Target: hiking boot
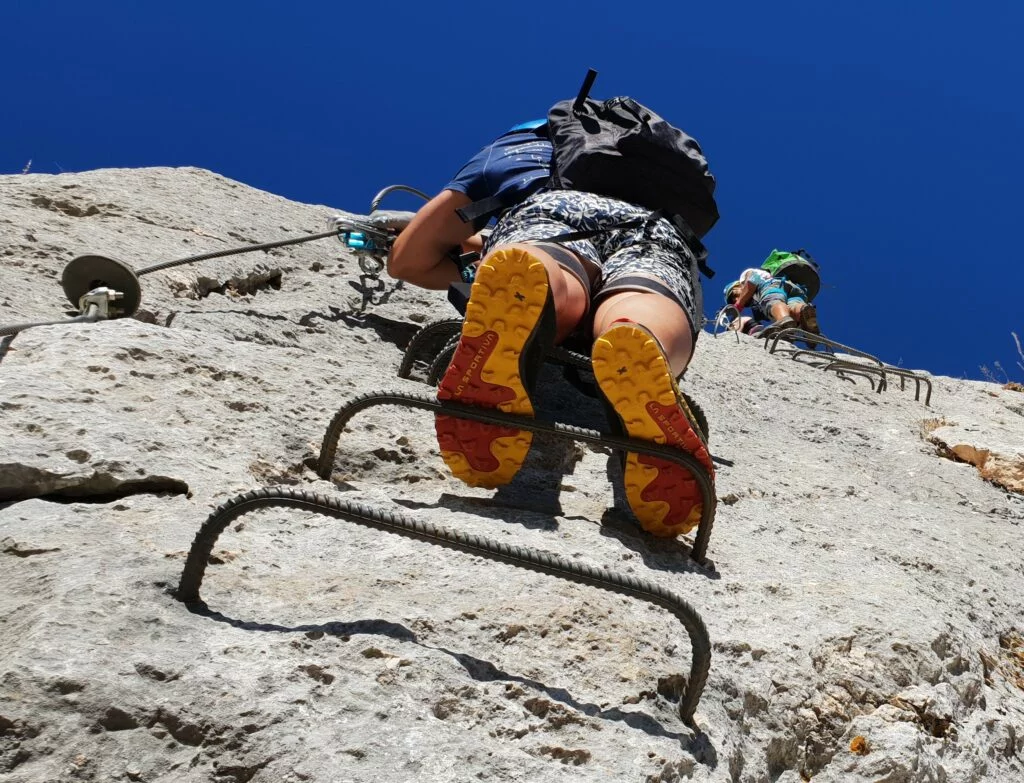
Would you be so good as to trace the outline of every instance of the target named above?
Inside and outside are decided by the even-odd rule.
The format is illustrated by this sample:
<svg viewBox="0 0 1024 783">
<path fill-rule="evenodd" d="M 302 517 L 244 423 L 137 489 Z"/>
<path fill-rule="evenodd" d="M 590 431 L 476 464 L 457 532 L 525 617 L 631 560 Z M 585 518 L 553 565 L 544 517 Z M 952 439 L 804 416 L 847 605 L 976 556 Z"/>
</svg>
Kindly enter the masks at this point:
<svg viewBox="0 0 1024 783">
<path fill-rule="evenodd" d="M 792 328 L 797 328 L 798 324 L 796 320 L 788 316 L 780 320 L 772 323 L 767 326 L 757 335 L 762 338 L 769 338 L 781 331 Z"/>
<path fill-rule="evenodd" d="M 534 410 L 530 397 L 548 348 L 553 342 L 555 314 L 547 273 L 541 261 L 522 249 L 511 248 L 494 253 L 479 267 L 472 287 L 457 349 L 438 387 L 437 398 L 532 417 Z M 510 482 L 526 458 L 533 438 L 532 432 L 437 414 L 434 422 L 441 454 L 453 475 L 472 486 L 496 487 Z"/>
<path fill-rule="evenodd" d="M 820 325 L 817 318 L 815 306 L 808 303 L 802 308 L 799 318 L 799 324 L 801 328 L 816 335 L 821 335 Z"/>
<path fill-rule="evenodd" d="M 592 353 L 592 365 L 596 381 L 607 405 L 611 408 L 628 436 L 678 448 L 696 457 L 714 482 L 714 467 L 699 427 L 677 386 L 668 361 L 655 337 L 641 326 L 627 321 L 614 325 L 595 342 Z M 656 536 L 673 537 L 691 530 L 701 521 L 702 501 L 698 482 L 686 468 L 660 458 L 628 452 L 625 459 L 624 480 L 626 494 L 635 516 L 644 530 Z"/>
</svg>

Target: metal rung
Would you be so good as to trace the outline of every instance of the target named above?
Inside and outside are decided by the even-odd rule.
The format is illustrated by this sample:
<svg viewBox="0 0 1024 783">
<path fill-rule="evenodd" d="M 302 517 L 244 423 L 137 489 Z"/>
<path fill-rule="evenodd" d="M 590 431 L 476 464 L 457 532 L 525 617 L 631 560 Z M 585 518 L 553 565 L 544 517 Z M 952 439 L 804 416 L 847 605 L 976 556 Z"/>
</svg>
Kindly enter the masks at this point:
<svg viewBox="0 0 1024 783">
<path fill-rule="evenodd" d="M 232 521 L 243 515 L 262 508 L 280 506 L 297 508 L 351 521 L 379 530 L 396 533 L 423 541 L 617 593 L 624 594 L 668 609 L 688 631 L 693 654 L 689 676 L 681 693 L 678 710 L 681 720 L 696 730 L 694 715 L 710 669 L 711 645 L 706 627 L 698 612 L 683 599 L 654 583 L 568 560 L 550 554 L 497 542 L 482 537 L 454 531 L 354 502 L 286 487 L 277 487 L 244 493 L 223 503 L 204 522 L 192 543 L 175 596 L 196 612 L 207 614 L 211 611 L 201 600 L 200 589 L 208 562 L 218 538 Z"/>
<path fill-rule="evenodd" d="M 331 421 L 325 434 L 317 465 L 317 474 L 324 479 L 330 478 L 341 433 L 351 418 L 364 409 L 381 405 L 395 405 L 426 410 L 439 414 L 524 430 L 549 434 L 562 439 L 583 442 L 615 450 L 655 456 L 679 465 L 695 478 L 701 494 L 702 514 L 691 550 L 691 558 L 702 565 L 706 563 L 706 552 L 714 521 L 716 497 L 712 480 L 696 457 L 682 450 L 646 441 L 613 435 L 556 422 L 547 422 L 523 416 L 446 401 L 441 402 L 432 396 L 395 392 L 376 392 L 359 396 L 340 409 Z"/>
<path fill-rule="evenodd" d="M 905 389 L 906 380 L 913 380 L 915 384 L 915 401 L 921 401 L 922 383 L 926 388 L 924 405 L 929 408 L 933 388 L 930 378 L 918 373 L 886 363 L 874 356 L 837 342 L 821 335 L 815 335 L 800 329 L 792 328 L 780 331 L 772 338 L 766 339 L 765 348 L 771 353 L 776 353 L 780 339 L 791 343 L 797 341 L 825 346 L 834 350 L 823 353 L 815 350 L 801 349 L 794 347 L 780 349 L 795 359 L 802 356 L 832 357 L 835 350 L 852 357 L 864 359 L 874 364 L 863 364 L 838 357 L 832 358 L 821 369 L 830 370 L 834 369 L 852 372 L 863 375 L 870 373 L 879 379 L 878 393 L 884 390 L 888 387 L 888 375 L 894 375 L 900 378 L 900 389 Z"/>
</svg>

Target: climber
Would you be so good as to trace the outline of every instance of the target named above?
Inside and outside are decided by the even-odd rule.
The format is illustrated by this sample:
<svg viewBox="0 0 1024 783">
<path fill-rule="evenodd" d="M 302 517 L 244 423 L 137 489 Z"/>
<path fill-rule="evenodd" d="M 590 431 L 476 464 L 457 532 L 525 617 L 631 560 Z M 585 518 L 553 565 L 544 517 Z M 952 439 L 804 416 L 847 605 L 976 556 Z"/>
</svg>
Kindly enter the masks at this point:
<svg viewBox="0 0 1024 783">
<path fill-rule="evenodd" d="M 603 187 L 570 187 L 564 175 L 555 188 L 552 139 L 579 131 L 578 106 L 602 123 L 606 114 L 620 110 L 621 104 L 586 100 L 583 90 L 580 98 L 555 104 L 547 120 L 518 125 L 474 156 L 442 191 L 418 212 L 395 242 L 388 264 L 388 274 L 424 287 L 441 289 L 458 280 L 474 279 L 458 348 L 438 388 L 438 398 L 530 416 L 540 365 L 549 347 L 576 333 L 592 339 L 592 369 L 607 406 L 615 412 L 613 427 L 629 436 L 671 445 L 695 456 L 713 480 L 713 463 L 694 419 L 675 382 L 690 361 L 701 320 L 697 307 L 700 283 L 695 273 L 700 245 L 690 221 L 705 233 L 718 217 L 712 196 L 714 181 L 695 142 L 652 113 L 644 116 L 688 142 L 686 163 L 706 195 L 695 197 L 692 183 L 686 183 L 689 217 L 665 216 L 646 206 L 606 194 Z M 532 432 L 438 415 L 435 426 L 442 455 L 455 476 L 471 485 L 493 487 L 508 483 L 521 467 L 532 441 Z M 700 485 L 683 467 L 629 452 L 623 469 L 627 498 L 642 528 L 658 536 L 673 536 L 691 530 L 701 519 Z M 482 248 L 483 257 L 474 269 L 459 258 L 488 218 L 475 205 L 498 206 L 499 218 Z M 639 172 L 634 178 L 649 187 L 650 178 Z"/>
<path fill-rule="evenodd" d="M 806 250 L 791 252 L 774 250 L 760 268 L 751 268 L 744 271 L 739 278 L 725 287 L 726 315 L 730 317 L 730 327 L 750 334 L 757 323 L 770 322 L 757 333 L 764 338 L 785 329 L 798 327 L 814 334 L 821 334 L 816 308 L 811 302 L 820 287 L 817 271 L 817 264 L 810 260 Z M 740 314 L 750 304 L 752 316 L 746 321 Z M 734 309 L 737 315 L 730 316 Z"/>
</svg>

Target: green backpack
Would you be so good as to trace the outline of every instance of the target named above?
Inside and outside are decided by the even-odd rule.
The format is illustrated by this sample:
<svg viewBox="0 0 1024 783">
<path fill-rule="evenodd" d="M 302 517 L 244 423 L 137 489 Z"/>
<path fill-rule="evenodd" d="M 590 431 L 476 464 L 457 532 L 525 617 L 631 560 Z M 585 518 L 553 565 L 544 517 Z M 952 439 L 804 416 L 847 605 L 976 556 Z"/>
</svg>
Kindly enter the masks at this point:
<svg viewBox="0 0 1024 783">
<path fill-rule="evenodd" d="M 783 277 L 805 289 L 808 301 L 814 300 L 820 289 L 821 283 L 817 264 L 806 250 L 802 249 L 794 251 L 787 251 L 773 250 L 760 268 L 770 273 L 774 277 Z"/>
</svg>

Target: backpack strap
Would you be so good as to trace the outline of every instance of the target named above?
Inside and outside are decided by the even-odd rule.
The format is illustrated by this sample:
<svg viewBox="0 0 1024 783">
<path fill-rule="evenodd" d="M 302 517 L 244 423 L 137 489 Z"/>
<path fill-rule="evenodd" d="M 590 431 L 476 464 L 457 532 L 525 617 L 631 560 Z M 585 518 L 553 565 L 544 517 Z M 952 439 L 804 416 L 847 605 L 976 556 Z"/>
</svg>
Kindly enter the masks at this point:
<svg viewBox="0 0 1024 783">
<path fill-rule="evenodd" d="M 673 215 L 668 217 L 678 231 L 682 234 L 686 243 L 692 251 L 697 265 L 701 273 L 710 279 L 714 277 L 715 272 L 707 263 L 708 251 L 700 239 L 686 221 L 681 216 Z"/>
<path fill-rule="evenodd" d="M 594 237 L 614 230 L 640 227 L 652 222 L 663 215 L 659 210 L 644 218 L 637 218 L 607 226 L 603 228 L 564 233 L 538 241 L 550 241 L 555 242 L 580 240 Z M 500 198 L 496 196 L 474 202 L 464 207 L 456 209 L 456 213 L 464 223 L 468 223 L 485 216 L 489 216 L 505 207 Z"/>
<path fill-rule="evenodd" d="M 455 210 L 462 222 L 471 224 L 480 219 L 485 218 L 489 218 L 504 210 L 506 206 L 503 201 L 498 195 L 476 201 Z"/>
<path fill-rule="evenodd" d="M 596 70 L 590 68 L 587 73 L 579 91 L 573 103 L 572 109 L 574 113 L 578 114 L 582 111 L 585 102 L 594 83 L 598 74 Z"/>
<path fill-rule="evenodd" d="M 605 234 L 614 230 L 644 227 L 652 221 L 650 216 L 646 218 L 636 218 L 609 225 L 603 228 L 568 232 L 535 241 L 554 242 L 566 242 L 586 239 Z"/>
</svg>

